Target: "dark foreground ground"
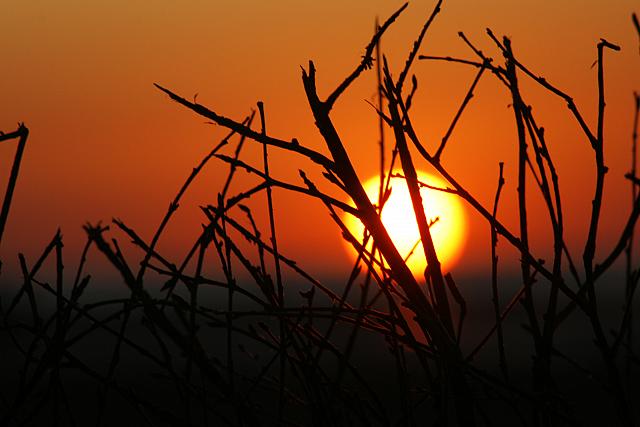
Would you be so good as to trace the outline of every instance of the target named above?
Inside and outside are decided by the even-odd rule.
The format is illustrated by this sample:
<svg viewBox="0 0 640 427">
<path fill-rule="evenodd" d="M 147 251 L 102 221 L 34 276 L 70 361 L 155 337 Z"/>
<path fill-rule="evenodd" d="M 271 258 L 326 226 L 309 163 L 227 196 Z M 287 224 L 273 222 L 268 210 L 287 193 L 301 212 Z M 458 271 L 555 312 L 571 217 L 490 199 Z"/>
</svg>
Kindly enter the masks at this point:
<svg viewBox="0 0 640 427">
<path fill-rule="evenodd" d="M 30 332 L 15 327 L 11 335 L 5 330 L 0 332 L 0 413 L 2 421 L 8 426 L 73 425 L 143 425 L 160 426 L 183 425 L 239 425 L 241 418 L 245 424 L 277 425 L 278 421 L 278 359 L 274 350 L 237 335 L 232 336 L 232 362 L 238 375 L 234 376 L 235 405 L 220 397 L 214 387 L 204 381 L 197 369 L 188 367 L 187 357 L 170 344 L 164 349 L 145 325 L 139 313 L 133 313 L 125 331 L 126 338 L 163 361 L 157 364 L 124 342 L 117 366 L 109 371 L 117 340 L 114 334 L 97 330 L 70 345 L 58 363 L 46 365 L 46 369 L 35 375 L 45 342 L 52 339 L 54 324 L 36 347 L 32 347 L 34 358 L 29 364 L 20 349 L 28 352 L 35 336 Z M 285 379 L 290 391 L 283 412 L 292 425 L 436 425 L 433 396 L 426 392 L 426 376 L 411 351 L 406 352 L 406 374 L 400 378 L 387 341 L 374 333 L 360 332 L 354 342 L 349 368 L 342 372 L 335 354 L 327 350 L 319 360 L 317 372 L 294 372 L 288 368 Z M 555 344 L 559 352 L 552 365 L 558 393 L 554 400 L 561 416 L 554 418 L 554 425 L 619 426 L 618 411 L 605 385 L 607 376 L 588 323 L 577 314 L 559 331 Z M 505 341 L 509 378 L 505 382 L 499 369 L 496 339 L 491 339 L 473 361 L 475 368 L 508 384 L 508 388 L 494 388 L 470 373 L 469 380 L 481 413 L 481 425 L 533 425 L 530 407 L 532 345 L 517 307 L 516 314 L 505 323 Z M 227 376 L 227 330 L 204 324 L 198 333 L 213 364 Z M 478 304 L 474 311 L 470 309 L 463 331 L 463 348 L 469 352 L 493 325 L 491 307 Z M 629 388 L 630 401 L 640 418 L 640 365 L 629 364 L 621 357 L 620 364 Z M 236 320 L 237 327 L 277 330 L 277 324 L 259 316 Z M 351 327 L 341 326 L 330 339 L 337 348 L 347 348 Z M 621 309 L 604 299 L 602 316 L 614 322 Z M 68 340 L 91 327 L 91 322 L 79 321 L 68 333 Z M 30 323 L 27 313 L 20 310 L 12 315 L 12 324 Z M 328 327 L 328 322 L 316 319 L 313 326 L 322 331 Z M 119 332 L 123 317 L 110 322 L 111 329 Z M 185 384 L 183 373 L 192 368 L 192 385 Z M 309 388 L 309 378 L 316 378 L 314 388 Z M 411 414 L 412 421 L 402 417 L 403 412 Z M 110 310 L 95 313 L 106 317 Z M 19 392 L 26 388 L 30 391 L 25 396 Z M 341 378 L 339 386 L 334 385 L 336 378 Z M 8 297 L 3 295 L 4 308 Z"/>
</svg>

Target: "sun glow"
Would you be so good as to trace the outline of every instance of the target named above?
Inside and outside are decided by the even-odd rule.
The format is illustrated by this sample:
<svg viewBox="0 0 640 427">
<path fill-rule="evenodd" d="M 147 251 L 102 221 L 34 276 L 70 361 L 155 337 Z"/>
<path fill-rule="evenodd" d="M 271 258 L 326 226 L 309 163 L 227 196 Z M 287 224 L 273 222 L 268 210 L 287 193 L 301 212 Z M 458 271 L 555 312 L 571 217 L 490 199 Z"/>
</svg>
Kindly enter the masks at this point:
<svg viewBox="0 0 640 427">
<path fill-rule="evenodd" d="M 434 188 L 423 187 L 420 192 L 427 219 L 431 225 L 430 230 L 436 251 L 444 270 L 449 270 L 458 258 L 464 245 L 466 234 L 466 220 L 463 206 L 458 196 L 438 189 L 447 189 L 446 183 L 440 179 L 424 172 L 418 172 L 418 181 Z M 382 221 L 401 256 L 407 259 L 407 264 L 413 273 L 419 278 L 423 275 L 426 263 L 424 254 L 409 192 L 404 178 L 395 177 L 390 180 L 391 193 L 382 211 L 381 217 Z M 377 205 L 380 185 L 380 177 L 373 177 L 365 182 L 363 186 L 372 203 Z M 348 215 L 344 219 L 346 225 L 351 233 L 362 242 L 364 227 L 358 218 Z M 351 253 L 355 255 L 355 250 L 349 245 Z M 367 249 L 371 249 L 371 242 Z M 402 172 L 396 171 L 395 175 Z"/>
</svg>

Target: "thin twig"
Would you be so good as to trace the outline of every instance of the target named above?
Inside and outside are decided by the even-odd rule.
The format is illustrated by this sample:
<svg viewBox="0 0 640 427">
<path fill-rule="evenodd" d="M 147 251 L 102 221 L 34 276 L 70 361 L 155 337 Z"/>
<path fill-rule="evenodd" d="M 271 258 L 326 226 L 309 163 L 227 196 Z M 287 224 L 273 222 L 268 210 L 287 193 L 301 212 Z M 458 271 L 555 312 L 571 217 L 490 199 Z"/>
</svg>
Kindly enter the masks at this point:
<svg viewBox="0 0 640 427">
<path fill-rule="evenodd" d="M 22 158 L 26 144 L 29 132 L 28 128 L 23 124 L 19 124 L 18 129 L 13 132 L 5 134 L 0 134 L 0 142 L 1 142 L 11 139 L 18 138 L 18 143 L 9 177 L 5 194 L 0 212 L 0 243 L 1 243 L 4 230 L 7 220 L 18 176 Z"/>
</svg>

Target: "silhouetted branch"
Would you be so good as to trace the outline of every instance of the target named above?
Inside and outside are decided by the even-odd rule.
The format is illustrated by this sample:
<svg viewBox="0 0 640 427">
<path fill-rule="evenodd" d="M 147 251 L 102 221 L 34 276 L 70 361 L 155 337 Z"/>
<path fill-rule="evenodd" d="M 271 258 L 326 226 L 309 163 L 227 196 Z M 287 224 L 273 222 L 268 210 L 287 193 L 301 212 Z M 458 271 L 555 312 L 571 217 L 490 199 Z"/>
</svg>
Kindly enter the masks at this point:
<svg viewBox="0 0 640 427">
<path fill-rule="evenodd" d="M 236 133 L 232 130 L 225 138 L 212 149 L 192 171 L 179 190 L 174 199 L 169 205 L 168 211 L 163 218 L 154 235 L 149 246 L 149 250 L 142 262 L 136 278 L 138 281 L 142 280 L 147 265 L 151 257 L 151 253 L 155 248 L 161 235 L 173 214 L 178 209 L 180 200 L 193 181 L 212 157 L 216 155 L 219 150 L 228 144 L 229 139 Z M 253 113 L 249 118 L 245 119 L 240 125 L 250 127 L 253 117 Z"/>
<path fill-rule="evenodd" d="M 434 156 L 434 161 L 439 162 L 442 153 L 445 147 L 447 142 L 451 135 L 455 127 L 465 108 L 473 96 L 473 93 L 478 83 L 486 68 L 487 61 L 485 61 L 478 72 L 457 112 L 446 133 L 442 139 L 441 143 L 436 152 Z"/>
<path fill-rule="evenodd" d="M 437 341 L 440 345 L 450 345 L 450 338 L 443 328 L 419 287 L 411 272 L 399 254 L 370 201 L 359 180 L 341 141 L 331 121 L 316 92 L 315 75 L 315 66 L 310 62 L 308 71 L 303 70 L 303 82 L 309 103 L 316 119 L 316 124 L 332 154 L 335 167 L 334 171 L 350 192 L 349 195 L 355 203 L 361 214 L 361 219 L 365 226 L 371 233 L 378 246 L 389 264 L 397 282 L 406 293 L 411 305 L 415 306 L 415 311 L 419 316 L 419 322 L 424 327 L 425 333 L 438 336 Z"/>
<path fill-rule="evenodd" d="M 491 259 L 492 271 L 491 275 L 492 291 L 492 298 L 498 341 L 499 362 L 504 378 L 508 379 L 507 361 L 504 346 L 504 339 L 501 318 L 498 289 L 498 262 L 497 249 L 498 237 L 495 227 L 491 226 Z M 505 182 L 503 174 L 504 162 L 499 162 L 499 176 L 498 183 L 493 205 L 492 216 L 497 219 L 497 214 L 501 192 Z"/>
<path fill-rule="evenodd" d="M 548 82 L 544 77 L 537 76 L 527 68 L 514 58 L 513 61 L 516 67 L 522 70 L 527 75 L 547 90 L 563 99 L 567 104 L 567 106 L 578 122 L 581 128 L 587 137 L 593 148 L 596 144 L 596 137 L 591 131 L 583 118 L 574 102 L 573 98 Z M 487 34 L 504 53 L 505 48 L 497 39 L 493 34 L 491 30 L 487 28 Z"/>
<path fill-rule="evenodd" d="M 234 131 L 239 134 L 258 142 L 273 146 L 302 155 L 304 157 L 322 166 L 326 169 L 332 171 L 334 168 L 334 163 L 322 154 L 302 146 L 295 138 L 290 142 L 278 139 L 259 133 L 240 123 L 219 115 L 203 106 L 199 104 L 192 103 L 155 83 L 156 87 L 167 94 L 173 100 L 200 115 L 207 118 L 224 127 Z"/>
<path fill-rule="evenodd" d="M 431 14 L 424 24 L 420 33 L 416 40 L 414 42 L 413 47 L 405 63 L 404 67 L 395 83 L 395 88 L 397 92 L 401 93 L 404 82 L 422 43 L 427 31 L 435 18 L 441 10 L 442 0 L 438 0 Z M 411 104 L 407 101 L 407 107 Z"/>
<path fill-rule="evenodd" d="M 314 191 L 307 188 L 292 184 L 269 177 L 259 170 L 244 162 L 225 155 L 216 155 L 217 158 L 235 167 L 239 167 L 265 180 L 265 183 L 260 185 L 260 190 L 266 189 L 268 185 L 282 188 L 291 191 L 311 196 L 317 198 L 321 195 L 328 200 L 335 206 L 341 210 L 357 217 L 359 215 L 357 210 L 348 204 L 329 196 L 325 195 L 319 191 Z M 235 202 L 236 197 L 227 199 L 227 211 L 231 205 L 238 204 Z M 247 197 L 242 196 L 243 199 Z"/>
<path fill-rule="evenodd" d="M 407 7 L 409 3 L 404 3 L 401 7 L 384 22 L 382 26 L 378 27 L 377 30 L 372 39 L 365 49 L 365 52 L 360 63 L 352 73 L 329 95 L 324 103 L 324 106 L 329 112 L 338 98 L 360 75 L 364 71 L 372 68 L 373 59 L 372 55 L 374 49 L 379 42 L 382 36 L 389 27 Z"/>
<path fill-rule="evenodd" d="M 5 134 L 4 133 L 0 134 L 0 142 L 12 139 L 18 139 L 18 143 L 13 162 L 2 205 L 0 212 L 0 243 L 1 243 L 4 230 L 7 220 L 18 176 L 22 158 L 29 132 L 28 128 L 24 124 L 20 124 L 17 130 L 13 132 Z"/>
</svg>

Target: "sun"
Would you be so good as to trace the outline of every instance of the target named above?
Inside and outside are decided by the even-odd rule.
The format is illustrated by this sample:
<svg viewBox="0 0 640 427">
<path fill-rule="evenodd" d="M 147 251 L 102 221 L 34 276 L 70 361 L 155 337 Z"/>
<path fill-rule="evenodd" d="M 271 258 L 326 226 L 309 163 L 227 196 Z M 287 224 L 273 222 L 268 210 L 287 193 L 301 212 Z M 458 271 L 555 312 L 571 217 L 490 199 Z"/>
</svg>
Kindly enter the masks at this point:
<svg viewBox="0 0 640 427">
<path fill-rule="evenodd" d="M 449 270 L 458 259 L 464 246 L 467 231 L 466 218 L 463 205 L 457 195 L 438 189 L 447 189 L 446 182 L 426 172 L 418 171 L 418 180 L 429 186 L 420 188 L 427 219 L 431 225 L 430 229 L 436 252 L 444 270 Z M 422 278 L 426 265 L 424 254 L 410 196 L 405 179 L 396 175 L 401 175 L 402 171 L 395 171 L 390 181 L 391 194 L 384 206 L 381 216 L 382 221 L 401 256 L 407 259 L 407 264 L 416 277 Z M 346 226 L 354 236 L 362 241 L 364 233 L 364 226 L 357 217 L 346 214 L 343 218 Z M 377 204 L 380 185 L 380 178 L 376 176 L 367 180 L 363 186 L 372 203 Z M 355 250 L 349 245 L 350 253 L 355 256 Z"/>
</svg>

